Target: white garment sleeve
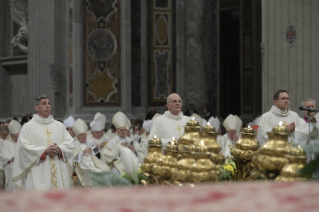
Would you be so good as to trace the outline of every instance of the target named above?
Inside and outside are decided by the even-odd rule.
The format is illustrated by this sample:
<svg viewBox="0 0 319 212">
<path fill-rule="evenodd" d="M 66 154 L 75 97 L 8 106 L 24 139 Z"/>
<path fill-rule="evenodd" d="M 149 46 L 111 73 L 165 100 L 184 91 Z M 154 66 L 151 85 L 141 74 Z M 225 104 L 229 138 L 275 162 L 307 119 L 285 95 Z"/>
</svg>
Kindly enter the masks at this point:
<svg viewBox="0 0 319 212">
<path fill-rule="evenodd" d="M 81 151 L 77 154 L 78 155 L 73 158 L 74 162 L 80 163 L 82 161 L 83 157 L 83 152 Z"/>
</svg>

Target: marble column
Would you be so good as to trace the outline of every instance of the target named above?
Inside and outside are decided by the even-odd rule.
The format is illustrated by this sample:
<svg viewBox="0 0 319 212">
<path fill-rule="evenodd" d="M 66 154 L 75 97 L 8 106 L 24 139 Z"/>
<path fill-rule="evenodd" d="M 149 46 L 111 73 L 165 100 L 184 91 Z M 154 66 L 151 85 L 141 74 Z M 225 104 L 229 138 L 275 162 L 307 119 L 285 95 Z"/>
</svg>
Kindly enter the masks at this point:
<svg viewBox="0 0 319 212">
<path fill-rule="evenodd" d="M 205 30 L 205 10 L 207 2 L 204 0 L 199 0 L 195 1 L 191 0 L 186 0 L 186 81 L 186 104 L 193 103 L 196 109 L 201 112 L 206 102 L 208 102 L 207 87 L 205 72 L 205 56 L 204 51 L 203 38 Z"/>
<path fill-rule="evenodd" d="M 65 84 L 65 75 L 67 68 L 67 42 L 67 26 L 65 23 L 68 19 L 66 18 L 68 1 L 62 0 L 29 0 L 29 18 L 28 22 L 29 34 L 28 59 L 28 83 L 29 87 L 28 96 L 28 106 L 33 108 L 33 100 L 36 95 L 41 94 L 47 94 L 51 99 L 52 111 L 51 113 L 57 117 L 63 117 L 64 115 L 66 104 L 66 99 L 64 90 Z M 56 89 L 55 89 L 53 84 L 58 82 L 60 92 Z M 51 69 L 55 69 L 56 73 L 56 77 L 51 76 L 52 74 Z"/>
</svg>

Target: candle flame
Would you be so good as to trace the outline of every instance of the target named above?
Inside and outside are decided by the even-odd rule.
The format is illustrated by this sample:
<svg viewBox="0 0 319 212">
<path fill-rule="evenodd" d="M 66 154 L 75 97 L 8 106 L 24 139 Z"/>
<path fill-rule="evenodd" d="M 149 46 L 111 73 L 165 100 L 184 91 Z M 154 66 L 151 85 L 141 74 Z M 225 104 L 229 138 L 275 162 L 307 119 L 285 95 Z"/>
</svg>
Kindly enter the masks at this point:
<svg viewBox="0 0 319 212">
<path fill-rule="evenodd" d="M 174 141 L 173 142 L 172 140 L 171 145 L 174 145 Z"/>
<path fill-rule="evenodd" d="M 175 140 L 175 137 L 173 135 L 172 140 Z"/>
<path fill-rule="evenodd" d="M 280 121 L 279 124 L 279 126 L 282 126 L 282 121 Z"/>
<path fill-rule="evenodd" d="M 208 121 L 207 126 L 210 126 L 210 122 L 209 123 Z"/>
<path fill-rule="evenodd" d="M 201 145 L 204 146 L 204 142 L 205 141 L 201 140 Z"/>
<path fill-rule="evenodd" d="M 248 127 L 249 128 L 251 128 L 249 124 Z"/>
<path fill-rule="evenodd" d="M 154 137 L 155 138 L 157 138 L 155 134 Z"/>
<path fill-rule="evenodd" d="M 193 116 L 192 118 L 193 122 L 195 118 Z"/>
</svg>

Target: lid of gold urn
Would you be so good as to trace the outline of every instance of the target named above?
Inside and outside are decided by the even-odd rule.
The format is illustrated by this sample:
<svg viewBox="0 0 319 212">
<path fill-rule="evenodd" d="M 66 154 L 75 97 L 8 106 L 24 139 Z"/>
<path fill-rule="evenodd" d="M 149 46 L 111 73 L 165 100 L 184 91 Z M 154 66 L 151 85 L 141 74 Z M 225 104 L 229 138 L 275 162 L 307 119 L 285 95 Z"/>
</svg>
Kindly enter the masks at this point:
<svg viewBox="0 0 319 212">
<path fill-rule="evenodd" d="M 195 148 L 195 146 L 193 145 L 184 145 L 183 148 L 183 152 L 187 152 L 191 153 L 194 152 Z"/>
<path fill-rule="evenodd" d="M 200 131 L 203 132 L 216 133 L 216 130 L 214 126 L 210 125 L 209 121 L 207 124 L 207 125 L 201 127 Z"/>
<path fill-rule="evenodd" d="M 282 125 L 282 121 L 280 121 L 279 124 L 279 126 L 277 126 L 273 127 L 272 131 L 274 134 L 285 135 L 289 135 L 289 134 L 287 130 L 286 126 Z"/>
<path fill-rule="evenodd" d="M 148 142 L 150 147 L 161 147 L 162 145 L 162 143 L 160 139 L 155 136 L 153 138 L 149 139 L 149 141 Z"/>
<path fill-rule="evenodd" d="M 253 130 L 253 129 L 248 126 L 248 127 L 243 129 L 241 138 L 235 143 L 236 148 L 243 150 L 255 150 L 259 149 L 259 143 L 256 139 L 255 141 L 255 134 Z"/>
<path fill-rule="evenodd" d="M 195 120 L 193 116 L 186 124 L 186 126 L 200 126 L 198 122 L 198 121 Z"/>
</svg>

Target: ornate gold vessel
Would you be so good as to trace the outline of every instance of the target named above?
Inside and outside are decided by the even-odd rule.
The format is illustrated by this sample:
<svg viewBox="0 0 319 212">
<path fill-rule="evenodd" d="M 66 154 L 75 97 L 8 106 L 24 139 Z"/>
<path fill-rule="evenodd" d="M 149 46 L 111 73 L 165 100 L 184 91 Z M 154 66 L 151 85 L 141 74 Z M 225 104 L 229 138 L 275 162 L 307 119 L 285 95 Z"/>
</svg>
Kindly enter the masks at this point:
<svg viewBox="0 0 319 212">
<path fill-rule="evenodd" d="M 276 181 L 290 182 L 297 181 L 302 181 L 307 180 L 307 178 L 299 174 L 299 170 L 304 167 L 305 162 L 306 164 L 307 158 L 306 154 L 304 150 L 300 148 L 291 148 L 290 152 L 284 156 L 289 160 L 289 163 L 284 166 L 281 171 L 280 174 L 275 180 Z"/>
<path fill-rule="evenodd" d="M 202 127 L 199 133 L 198 139 L 193 143 L 196 145 L 201 145 L 201 141 L 203 140 L 204 144 L 208 149 L 209 152 L 211 153 L 210 158 L 213 163 L 217 165 L 220 165 L 224 163 L 225 161 L 225 157 L 220 153 L 221 149 L 221 147 L 219 143 L 217 141 L 217 134 L 214 127 L 209 124 L 211 123 L 207 123 L 207 125 Z"/>
<path fill-rule="evenodd" d="M 148 155 L 144 158 L 143 164 L 142 162 L 141 167 L 142 171 L 150 175 L 158 175 L 157 168 L 156 169 L 157 165 L 156 164 L 159 159 L 163 157 L 162 150 L 161 140 L 155 136 L 151 139 L 149 141 Z M 155 169 L 153 168 L 154 164 L 156 166 Z M 154 169 L 155 173 L 153 173 L 153 171 Z"/>
<path fill-rule="evenodd" d="M 158 173 L 157 171 L 155 171 L 162 179 L 162 181 L 166 180 L 166 181 L 170 179 L 171 177 L 172 169 L 174 169 L 177 165 L 177 158 L 175 157 L 177 150 L 177 146 L 173 144 L 175 143 L 172 141 L 170 141 L 164 150 L 164 156 L 158 160 L 157 165 L 158 169 Z M 153 168 L 155 167 L 154 165 Z"/>
<path fill-rule="evenodd" d="M 230 151 L 231 155 L 235 156 L 234 157 L 244 161 L 250 161 L 253 157 L 258 151 L 259 147 L 259 142 L 254 139 L 255 138 L 255 134 L 252 128 L 248 127 L 246 128 L 244 128 L 241 134 L 241 138 L 236 142 L 235 147 L 232 147 Z"/>
<path fill-rule="evenodd" d="M 233 159 L 236 164 L 236 170 L 233 179 L 237 181 L 244 181 L 255 180 L 255 178 L 259 175 L 252 174 L 250 173 L 254 170 L 254 166 L 251 161 L 254 156 L 258 153 L 259 144 L 260 143 L 253 138 L 255 138 L 255 134 L 253 130 L 249 125 L 247 128 L 244 128 L 241 134 L 241 138 L 236 142 L 235 147 L 232 147 L 230 152 L 234 158 L 235 159 Z"/>
<path fill-rule="evenodd" d="M 192 119 L 187 122 L 186 126 L 184 126 L 184 134 L 180 137 L 179 142 L 181 144 L 186 145 L 190 145 L 195 144 L 193 143 L 197 140 L 199 133 L 200 127 L 199 123 L 196 120 Z"/>
<path fill-rule="evenodd" d="M 289 134 L 285 126 L 282 125 L 280 121 L 279 126 L 273 127 L 272 132 L 268 132 L 269 137 L 267 142 L 261 146 L 259 154 L 254 158 L 254 165 L 260 169 L 266 171 L 266 177 L 269 179 L 273 179 L 279 175 L 280 171 L 289 160 L 283 156 L 290 151 L 291 147 L 288 143 L 288 138 Z"/>
<path fill-rule="evenodd" d="M 194 154 L 193 156 L 194 148 L 195 148 L 194 145 L 184 145 L 183 151 L 182 154 L 182 159 L 178 161 L 176 168 L 172 170 L 171 181 L 187 182 L 191 182 L 191 172 L 190 170 L 193 165 L 193 164 L 195 161 Z"/>
<path fill-rule="evenodd" d="M 217 181 L 219 173 L 219 172 L 216 166 L 210 159 L 211 152 L 209 150 L 205 145 L 203 145 L 204 141 L 199 145 L 195 145 L 195 151 L 193 152 L 194 158 L 197 160 L 195 161 L 190 169 L 191 170 L 191 174 L 190 178 L 191 182 L 199 183 L 200 182 L 204 182 Z"/>
</svg>

